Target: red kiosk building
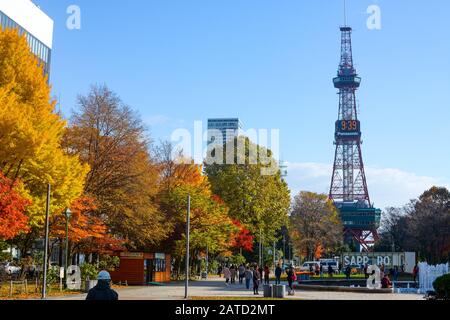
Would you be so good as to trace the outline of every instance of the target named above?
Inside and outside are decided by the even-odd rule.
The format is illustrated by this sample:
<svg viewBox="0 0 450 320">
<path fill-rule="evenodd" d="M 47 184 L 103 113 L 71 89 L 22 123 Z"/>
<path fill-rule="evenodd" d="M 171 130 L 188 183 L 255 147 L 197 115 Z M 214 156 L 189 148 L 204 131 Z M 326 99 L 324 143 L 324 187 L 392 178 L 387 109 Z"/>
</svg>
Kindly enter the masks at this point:
<svg viewBox="0 0 450 320">
<path fill-rule="evenodd" d="M 110 272 L 111 276 L 113 282 L 125 282 L 130 285 L 146 285 L 154 283 L 165 283 L 170 282 L 171 274 L 171 257 L 169 254 L 161 253 L 128 252 L 127 252 L 122 252 L 118 255 L 120 258 L 120 266 L 114 271 Z"/>
</svg>

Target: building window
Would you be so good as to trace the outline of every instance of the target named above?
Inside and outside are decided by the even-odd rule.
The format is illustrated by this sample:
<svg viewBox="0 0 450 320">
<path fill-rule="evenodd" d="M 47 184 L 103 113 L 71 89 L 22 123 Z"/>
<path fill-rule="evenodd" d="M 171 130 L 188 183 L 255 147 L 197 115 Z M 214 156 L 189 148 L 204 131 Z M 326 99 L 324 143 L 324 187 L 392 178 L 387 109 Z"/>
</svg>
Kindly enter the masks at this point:
<svg viewBox="0 0 450 320">
<path fill-rule="evenodd" d="M 154 262 L 154 271 L 157 272 L 165 272 L 166 270 L 166 263 L 165 259 L 155 259 Z"/>
</svg>

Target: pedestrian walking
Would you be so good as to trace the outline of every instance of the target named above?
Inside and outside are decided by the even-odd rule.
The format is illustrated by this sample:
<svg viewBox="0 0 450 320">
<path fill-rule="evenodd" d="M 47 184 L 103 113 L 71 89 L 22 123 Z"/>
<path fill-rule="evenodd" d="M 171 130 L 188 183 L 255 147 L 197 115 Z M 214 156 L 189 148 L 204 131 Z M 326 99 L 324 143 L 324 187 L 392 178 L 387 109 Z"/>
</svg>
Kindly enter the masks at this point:
<svg viewBox="0 0 450 320">
<path fill-rule="evenodd" d="M 89 290 L 86 300 L 95 301 L 113 301 L 118 300 L 118 293 L 110 287 L 111 282 L 111 278 L 110 274 L 106 271 L 101 271 L 98 275 L 97 279 L 98 281 L 97 285 L 93 288 Z"/>
<path fill-rule="evenodd" d="M 259 291 L 258 291 L 261 278 L 261 274 L 257 265 L 256 266 L 253 272 L 253 290 L 255 295 L 259 295 Z"/>
<path fill-rule="evenodd" d="M 268 266 L 266 265 L 264 268 L 264 283 L 267 285 L 271 284 L 270 283 L 270 270 Z"/>
<path fill-rule="evenodd" d="M 221 264 L 218 268 L 218 274 L 219 278 L 222 277 L 223 268 Z"/>
<path fill-rule="evenodd" d="M 320 266 L 320 270 L 319 271 L 321 279 L 323 276 L 323 265 L 321 262 Z"/>
<path fill-rule="evenodd" d="M 287 272 L 287 276 L 289 289 L 289 294 L 292 294 L 294 290 L 293 287 L 293 283 L 296 279 L 295 280 L 296 276 L 295 273 L 292 267 L 290 267 Z"/>
<path fill-rule="evenodd" d="M 230 268 L 231 276 L 231 284 L 235 284 L 236 275 L 236 271 L 237 271 L 235 266 L 233 265 L 232 264 Z"/>
<path fill-rule="evenodd" d="M 282 269 L 280 265 L 281 264 L 278 264 L 275 270 L 276 284 L 279 285 L 281 284 L 281 281 Z"/>
<path fill-rule="evenodd" d="M 250 288 L 250 284 L 253 278 L 253 271 L 247 266 L 246 270 L 245 271 L 245 281 L 246 289 L 249 290 Z"/>
<path fill-rule="evenodd" d="M 239 267 L 238 271 L 239 275 L 239 283 L 242 284 L 243 284 L 243 280 L 245 277 L 245 272 L 246 270 L 243 264 L 242 263 Z"/>
<path fill-rule="evenodd" d="M 230 282 L 231 275 L 231 271 L 230 270 L 226 265 L 223 270 L 224 277 L 226 281 L 226 285 L 228 286 Z"/>
</svg>

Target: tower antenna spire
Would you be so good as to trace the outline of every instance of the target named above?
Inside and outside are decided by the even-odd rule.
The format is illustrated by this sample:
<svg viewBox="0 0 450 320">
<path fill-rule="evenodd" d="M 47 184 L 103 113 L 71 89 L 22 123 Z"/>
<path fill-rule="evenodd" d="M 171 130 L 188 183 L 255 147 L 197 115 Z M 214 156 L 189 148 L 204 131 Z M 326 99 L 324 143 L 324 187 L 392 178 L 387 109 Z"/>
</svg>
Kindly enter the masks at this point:
<svg viewBox="0 0 450 320">
<path fill-rule="evenodd" d="M 346 4 L 346 0 L 342 0 L 344 1 L 344 26 L 347 26 L 347 17 Z"/>
</svg>

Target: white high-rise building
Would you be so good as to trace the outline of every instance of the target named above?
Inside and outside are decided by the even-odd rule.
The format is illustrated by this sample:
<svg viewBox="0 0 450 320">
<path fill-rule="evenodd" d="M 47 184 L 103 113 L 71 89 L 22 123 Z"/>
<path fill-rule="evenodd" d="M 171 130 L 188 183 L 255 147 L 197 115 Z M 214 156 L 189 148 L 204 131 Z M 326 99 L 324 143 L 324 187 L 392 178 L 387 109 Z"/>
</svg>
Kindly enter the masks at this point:
<svg viewBox="0 0 450 320">
<path fill-rule="evenodd" d="M 43 65 L 46 74 L 50 74 L 50 69 L 53 35 L 53 30 L 54 24 L 53 20 L 49 17 L 35 4 L 29 0 L 0 0 L 0 25 L 2 29 L 11 28 L 18 29 L 20 34 L 25 35 L 30 47 L 31 52 L 37 56 Z"/>
</svg>

